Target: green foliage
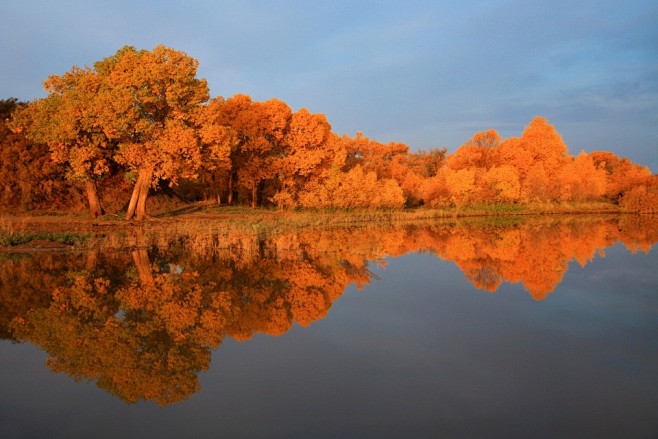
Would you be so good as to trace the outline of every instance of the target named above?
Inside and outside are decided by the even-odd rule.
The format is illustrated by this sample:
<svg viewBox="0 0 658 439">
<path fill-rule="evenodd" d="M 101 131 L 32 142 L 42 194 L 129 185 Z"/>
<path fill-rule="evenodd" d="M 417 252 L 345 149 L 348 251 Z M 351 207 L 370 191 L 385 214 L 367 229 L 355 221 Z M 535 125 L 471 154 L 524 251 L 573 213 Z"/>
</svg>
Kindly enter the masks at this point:
<svg viewBox="0 0 658 439">
<path fill-rule="evenodd" d="M 92 233 L 58 232 L 8 232 L 0 231 L 0 247 L 11 247 L 26 244 L 33 241 L 40 240 L 72 246 L 78 246 L 84 244 L 92 237 Z"/>
</svg>

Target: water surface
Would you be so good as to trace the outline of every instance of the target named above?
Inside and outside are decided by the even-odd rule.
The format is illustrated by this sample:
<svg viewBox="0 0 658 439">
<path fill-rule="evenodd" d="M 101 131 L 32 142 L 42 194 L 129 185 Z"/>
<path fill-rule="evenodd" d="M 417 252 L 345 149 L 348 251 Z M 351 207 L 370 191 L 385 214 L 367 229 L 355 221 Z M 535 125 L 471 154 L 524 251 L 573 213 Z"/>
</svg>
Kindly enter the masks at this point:
<svg viewBox="0 0 658 439">
<path fill-rule="evenodd" d="M 658 254 L 651 248 L 658 239 L 657 220 L 641 217 L 576 218 L 457 223 L 312 231 L 267 236 L 234 232 L 139 234 L 128 247 L 117 244 L 80 253 L 1 254 L 0 264 L 0 329 L 6 341 L 0 342 L 0 437 L 15 437 L 485 437 L 654 437 L 658 432 L 655 408 L 658 402 Z"/>
</svg>

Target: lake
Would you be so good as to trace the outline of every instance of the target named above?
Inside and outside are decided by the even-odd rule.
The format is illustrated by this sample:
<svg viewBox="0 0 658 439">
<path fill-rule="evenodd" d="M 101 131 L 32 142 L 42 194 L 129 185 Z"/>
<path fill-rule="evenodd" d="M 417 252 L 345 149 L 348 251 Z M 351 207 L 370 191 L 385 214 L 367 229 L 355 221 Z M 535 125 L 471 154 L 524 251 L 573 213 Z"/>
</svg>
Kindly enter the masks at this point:
<svg viewBox="0 0 658 439">
<path fill-rule="evenodd" d="M 658 218 L 636 215 L 477 219 L 388 226 L 372 224 L 346 229 L 333 228 L 269 234 L 227 228 L 175 227 L 106 233 L 103 242 L 82 252 L 38 251 L 0 253 L 0 438 L 48 437 L 53 438 L 92 437 L 365 438 L 503 437 L 508 438 L 648 438 L 658 436 L 658 250 Z"/>
</svg>

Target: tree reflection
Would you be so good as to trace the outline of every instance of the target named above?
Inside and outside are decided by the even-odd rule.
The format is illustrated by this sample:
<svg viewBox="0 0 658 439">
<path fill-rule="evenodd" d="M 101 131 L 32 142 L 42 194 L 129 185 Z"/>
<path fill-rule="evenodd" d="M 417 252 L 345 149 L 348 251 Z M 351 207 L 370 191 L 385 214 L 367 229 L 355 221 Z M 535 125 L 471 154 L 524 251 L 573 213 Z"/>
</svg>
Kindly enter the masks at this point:
<svg viewBox="0 0 658 439">
<path fill-rule="evenodd" d="M 235 232 L 222 235 L 157 236 L 157 247 L 144 236 L 137 236 L 137 246 L 132 251 L 100 252 L 57 258 L 54 254 L 4 259 L 0 265 L 0 325 L 17 340 L 31 342 L 49 352 L 48 366 L 54 371 L 66 373 L 77 380 L 90 380 L 128 403 L 149 399 L 163 406 L 180 401 L 199 390 L 198 373 L 209 368 L 211 353 L 227 336 L 242 342 L 256 333 L 282 335 L 295 323 L 306 326 L 326 316 L 331 306 L 350 283 L 360 287 L 370 282 L 369 262 L 413 252 L 425 252 L 457 264 L 469 282 L 477 288 L 494 293 L 504 282 L 520 283 L 535 300 L 545 299 L 559 284 L 572 260 L 583 266 L 617 242 L 621 242 L 631 251 L 647 251 L 658 239 L 658 219 L 631 216 L 590 219 L 513 221 L 494 225 L 484 222 L 408 225 L 389 228 L 316 230 L 266 237 Z"/>
</svg>

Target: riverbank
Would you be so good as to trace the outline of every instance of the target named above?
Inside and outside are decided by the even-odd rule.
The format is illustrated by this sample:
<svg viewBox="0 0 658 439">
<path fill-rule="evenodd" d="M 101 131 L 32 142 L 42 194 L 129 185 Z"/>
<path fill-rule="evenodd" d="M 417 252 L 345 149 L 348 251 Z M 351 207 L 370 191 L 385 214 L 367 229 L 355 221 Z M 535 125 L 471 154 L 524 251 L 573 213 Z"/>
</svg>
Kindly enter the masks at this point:
<svg viewBox="0 0 658 439">
<path fill-rule="evenodd" d="M 498 223 L 525 221 L 531 217 L 545 217 L 630 214 L 612 203 L 546 203 L 524 205 L 484 204 L 438 209 L 425 208 L 378 210 L 366 209 L 344 210 L 281 210 L 196 204 L 177 211 L 154 212 L 154 218 L 143 222 L 125 221 L 114 214 L 93 220 L 81 215 L 41 214 L 0 215 L 0 247 L 9 248 L 24 246 L 33 241 L 49 241 L 72 247 L 85 246 L 116 232 L 122 235 L 147 232 L 167 234 L 178 234 L 207 233 L 224 234 L 235 232 L 254 234 L 286 233 L 301 230 L 355 227 L 372 228 L 391 225 L 437 222 L 447 223 L 451 222 Z"/>
<path fill-rule="evenodd" d="M 119 215 L 106 215 L 97 219 L 91 219 L 82 214 L 66 214 L 46 212 L 10 213 L 0 213 L 0 231 L 20 229 L 43 230 L 72 231 L 94 227 L 130 227 L 168 222 L 186 222 L 192 220 L 225 221 L 235 224 L 289 223 L 291 225 L 305 226 L 348 225 L 374 221 L 381 222 L 425 220 L 452 218 L 545 215 L 614 214 L 624 214 L 635 213 L 627 211 L 612 203 L 600 202 L 584 203 L 491 204 L 479 204 L 441 208 L 392 209 L 358 209 L 286 210 L 225 206 L 199 203 L 190 205 L 178 210 L 163 210 L 154 212 L 153 217 L 142 222 L 126 221 Z"/>
</svg>

